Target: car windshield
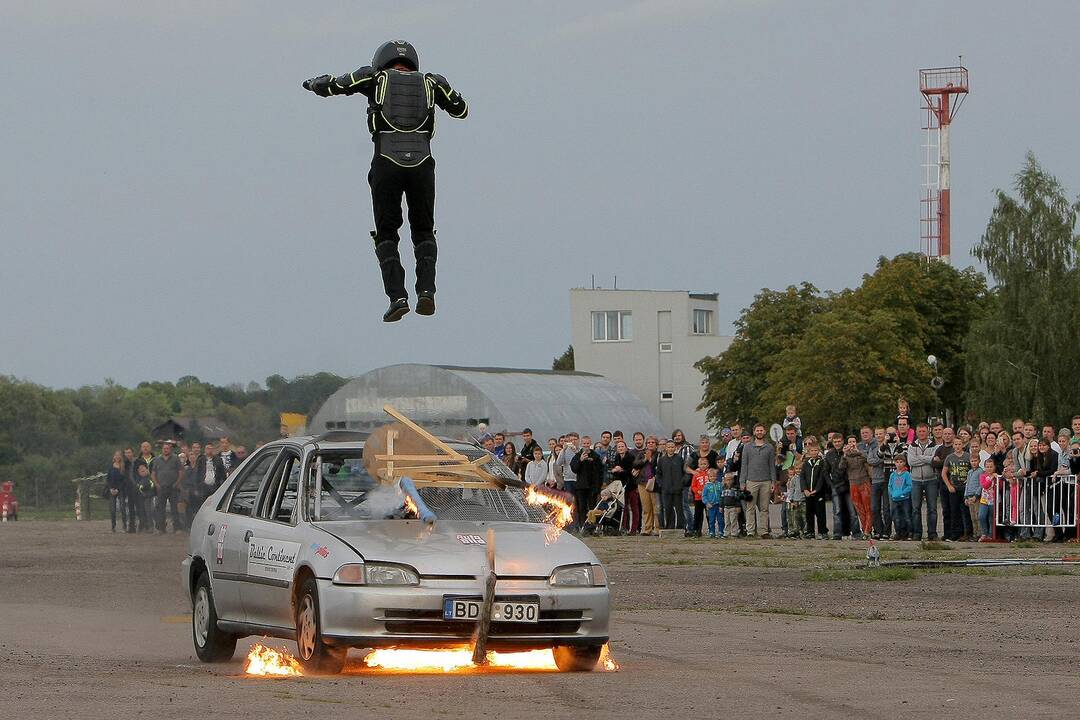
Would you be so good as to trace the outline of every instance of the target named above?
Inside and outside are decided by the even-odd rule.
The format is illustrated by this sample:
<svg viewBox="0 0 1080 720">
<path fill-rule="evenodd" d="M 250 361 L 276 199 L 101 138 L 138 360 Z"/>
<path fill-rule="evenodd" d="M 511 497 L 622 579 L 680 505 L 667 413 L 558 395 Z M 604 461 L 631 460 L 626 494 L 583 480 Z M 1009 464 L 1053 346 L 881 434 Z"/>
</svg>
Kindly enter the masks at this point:
<svg viewBox="0 0 1080 720">
<path fill-rule="evenodd" d="M 308 499 L 308 516 L 317 521 L 399 519 L 415 519 L 416 513 L 407 507 L 406 498 L 396 486 L 379 484 L 368 472 L 362 461 L 362 450 L 321 452 L 311 461 Z M 495 521 L 544 522 L 545 514 L 542 508 L 524 505 L 521 491 L 516 488 L 499 489 L 488 486 L 468 487 L 424 487 L 417 488 L 421 498 L 438 519 L 468 521 Z M 316 504 L 316 483 L 318 488 Z"/>
</svg>

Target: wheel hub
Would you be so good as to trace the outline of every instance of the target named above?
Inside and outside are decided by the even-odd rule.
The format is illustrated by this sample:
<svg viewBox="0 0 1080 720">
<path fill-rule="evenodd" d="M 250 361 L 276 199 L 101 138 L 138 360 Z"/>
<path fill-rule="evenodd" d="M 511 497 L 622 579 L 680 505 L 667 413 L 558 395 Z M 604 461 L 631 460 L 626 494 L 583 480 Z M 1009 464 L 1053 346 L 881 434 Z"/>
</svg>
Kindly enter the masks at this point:
<svg viewBox="0 0 1080 720">
<path fill-rule="evenodd" d="M 297 633 L 297 642 L 299 653 L 303 659 L 308 660 L 313 656 L 315 648 L 316 624 L 315 620 L 314 607 L 311 597 L 306 595 L 302 600 L 300 610 L 298 614 Z"/>
<path fill-rule="evenodd" d="M 208 594 L 205 587 L 200 587 L 197 592 L 193 609 L 193 627 L 195 640 L 199 647 L 205 646 L 209 630 L 210 602 Z"/>
</svg>

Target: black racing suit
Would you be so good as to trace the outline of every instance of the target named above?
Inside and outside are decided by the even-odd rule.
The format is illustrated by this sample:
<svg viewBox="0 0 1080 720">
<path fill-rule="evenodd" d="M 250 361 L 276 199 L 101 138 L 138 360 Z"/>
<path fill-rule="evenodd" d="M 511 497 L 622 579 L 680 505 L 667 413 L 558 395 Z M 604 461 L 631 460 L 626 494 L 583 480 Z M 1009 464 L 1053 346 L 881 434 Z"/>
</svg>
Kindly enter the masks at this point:
<svg viewBox="0 0 1080 720">
<path fill-rule="evenodd" d="M 367 66 L 335 78 L 323 75 L 304 85 L 322 97 L 361 94 L 368 98 L 367 124 L 376 148 L 368 176 L 371 190 L 375 228 L 372 235 L 386 293 L 391 301 L 407 297 L 398 247 L 398 232 L 403 222 L 401 203 L 403 194 L 408 207 L 409 223 L 416 261 L 416 292 L 434 292 L 437 251 L 434 223 L 435 195 L 435 160 L 430 154 L 430 141 L 435 131 L 435 106 L 440 107 L 452 117 L 460 119 L 468 115 L 468 104 L 440 74 L 376 69 Z"/>
</svg>

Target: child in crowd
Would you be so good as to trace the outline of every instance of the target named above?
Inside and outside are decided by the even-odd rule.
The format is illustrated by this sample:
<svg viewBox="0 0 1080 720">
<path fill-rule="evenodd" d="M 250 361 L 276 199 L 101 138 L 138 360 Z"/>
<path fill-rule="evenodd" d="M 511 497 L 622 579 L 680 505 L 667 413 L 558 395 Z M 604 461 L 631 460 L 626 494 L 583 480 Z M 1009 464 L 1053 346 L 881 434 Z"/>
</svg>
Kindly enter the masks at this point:
<svg viewBox="0 0 1080 720">
<path fill-rule="evenodd" d="M 982 489 L 981 478 L 984 472 L 985 461 L 979 461 L 979 454 L 982 445 L 977 435 L 969 444 L 971 467 L 967 474 L 964 489 L 964 501 L 965 509 L 968 513 L 972 524 L 972 538 L 977 531 L 979 535 L 978 540 L 982 542 L 982 536 L 987 533 L 980 531 L 980 513 Z"/>
<path fill-rule="evenodd" d="M 984 471 L 979 479 L 981 492 L 978 507 L 978 517 L 981 533 L 980 542 L 988 542 L 992 540 L 993 532 L 993 520 L 995 508 L 995 499 L 999 477 L 996 472 L 996 467 L 992 459 L 987 459 L 984 464 Z"/>
<path fill-rule="evenodd" d="M 888 488 L 892 505 L 892 515 L 894 522 L 895 535 L 894 539 L 901 540 L 907 540 L 911 538 L 912 488 L 912 476 L 908 469 L 906 458 L 898 455 L 895 459 L 895 469 L 890 475 Z"/>
<path fill-rule="evenodd" d="M 797 436 L 802 437 L 801 420 L 797 413 L 797 409 L 795 405 L 787 405 L 785 412 L 785 417 L 781 424 L 783 429 L 792 426 L 796 428 Z"/>
<path fill-rule="evenodd" d="M 687 529 L 688 533 L 695 537 L 701 537 L 704 520 L 704 513 L 705 507 L 702 497 L 703 490 L 708 479 L 709 461 L 707 457 L 698 457 L 698 470 L 692 476 L 690 489 L 694 506 L 693 527 Z"/>
<path fill-rule="evenodd" d="M 787 537 L 794 539 L 800 539 L 806 537 L 806 530 L 805 495 L 802 488 L 802 480 L 795 468 L 791 467 L 787 470 L 788 475 L 787 488 L 788 518 L 789 528 Z"/>
<path fill-rule="evenodd" d="M 724 535 L 724 515 L 720 504 L 722 489 L 717 477 L 718 473 L 717 468 L 709 468 L 707 472 L 707 480 L 702 491 L 702 501 L 705 506 L 708 528 L 708 535 L 711 539 Z"/>
<path fill-rule="evenodd" d="M 1020 514 L 1021 490 L 1020 482 L 1015 470 L 1015 464 L 1010 458 L 1004 464 L 1004 477 L 1007 483 L 1007 490 L 1004 500 L 1006 504 L 1004 516 L 1003 538 L 1009 542 L 1016 541 L 1018 534 L 1016 525 L 1019 521 Z"/>
<path fill-rule="evenodd" d="M 909 445 L 913 443 L 915 439 L 915 432 L 911 422 L 910 407 L 908 401 L 901 396 L 898 400 L 898 412 L 895 423 L 897 428 L 900 441 Z"/>
<path fill-rule="evenodd" d="M 735 484 L 735 474 L 728 472 L 723 477 L 723 488 L 721 492 L 720 504 L 723 509 L 724 525 L 726 532 L 726 537 L 731 538 L 737 537 L 739 532 L 738 519 L 741 506 L 739 489 Z"/>
</svg>

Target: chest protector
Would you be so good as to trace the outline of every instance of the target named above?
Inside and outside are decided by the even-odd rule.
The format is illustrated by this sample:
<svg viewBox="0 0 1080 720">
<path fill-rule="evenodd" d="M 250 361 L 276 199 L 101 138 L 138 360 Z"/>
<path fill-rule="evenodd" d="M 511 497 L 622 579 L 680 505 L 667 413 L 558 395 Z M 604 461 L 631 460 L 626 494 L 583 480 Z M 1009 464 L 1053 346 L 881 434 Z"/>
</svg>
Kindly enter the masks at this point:
<svg viewBox="0 0 1080 720">
<path fill-rule="evenodd" d="M 430 157 L 430 142 L 434 127 L 434 98 L 429 84 L 424 75 L 418 72 L 387 70 L 379 75 L 376 88 L 373 109 L 375 115 L 372 119 L 377 154 L 403 167 L 417 166 Z"/>
</svg>

